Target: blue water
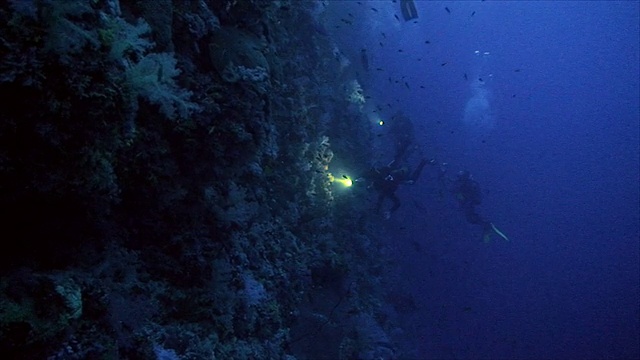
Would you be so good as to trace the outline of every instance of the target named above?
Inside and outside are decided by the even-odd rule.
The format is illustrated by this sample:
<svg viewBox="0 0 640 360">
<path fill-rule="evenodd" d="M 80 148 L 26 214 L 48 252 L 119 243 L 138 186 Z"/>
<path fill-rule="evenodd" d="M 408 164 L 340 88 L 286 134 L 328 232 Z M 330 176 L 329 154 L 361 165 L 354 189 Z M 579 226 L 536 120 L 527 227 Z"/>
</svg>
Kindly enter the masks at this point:
<svg viewBox="0 0 640 360">
<path fill-rule="evenodd" d="M 460 169 L 469 169 L 484 191 L 484 201 L 478 210 L 509 236 L 510 243 L 496 237 L 488 244 L 482 243 L 480 228 L 466 223 L 453 198 L 439 195 L 433 168 L 425 170 L 418 184 L 397 191 L 404 204 L 388 223 L 388 241 L 401 261 L 402 286 L 415 297 L 419 309 L 405 319 L 416 335 L 417 356 L 422 358 L 621 359 L 640 358 L 639 171 L 639 5 L 637 1 L 575 2 L 416 2 L 420 18 L 415 23 L 396 20 L 398 2 L 330 2 L 326 24 L 333 39 L 355 63 L 362 48 L 368 49 L 370 71 L 357 74 L 370 101 L 385 107 L 384 119 L 400 109 L 414 121 L 417 149 L 409 161 L 417 162 L 421 155 L 444 162 L 451 177 Z M 354 19 L 351 26 L 339 21 L 349 16 Z M 385 149 L 377 149 L 383 159 Z"/>
</svg>

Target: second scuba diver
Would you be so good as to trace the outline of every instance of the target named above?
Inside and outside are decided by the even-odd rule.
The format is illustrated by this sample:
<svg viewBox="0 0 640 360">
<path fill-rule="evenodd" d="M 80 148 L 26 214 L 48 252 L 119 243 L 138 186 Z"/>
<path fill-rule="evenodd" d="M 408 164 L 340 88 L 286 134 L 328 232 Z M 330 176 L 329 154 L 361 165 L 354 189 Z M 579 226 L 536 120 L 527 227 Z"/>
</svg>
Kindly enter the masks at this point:
<svg viewBox="0 0 640 360">
<path fill-rule="evenodd" d="M 474 180 L 468 171 L 459 171 L 457 178 L 453 182 L 451 191 L 454 195 L 465 215 L 467 222 L 482 226 L 483 232 L 483 238 L 484 242 L 488 242 L 493 231 L 508 242 L 509 240 L 506 235 L 499 230 L 491 221 L 485 219 L 477 212 L 476 207 L 482 203 L 482 194 L 479 184 Z M 441 170 L 441 176 L 444 176 L 444 170 Z"/>
</svg>

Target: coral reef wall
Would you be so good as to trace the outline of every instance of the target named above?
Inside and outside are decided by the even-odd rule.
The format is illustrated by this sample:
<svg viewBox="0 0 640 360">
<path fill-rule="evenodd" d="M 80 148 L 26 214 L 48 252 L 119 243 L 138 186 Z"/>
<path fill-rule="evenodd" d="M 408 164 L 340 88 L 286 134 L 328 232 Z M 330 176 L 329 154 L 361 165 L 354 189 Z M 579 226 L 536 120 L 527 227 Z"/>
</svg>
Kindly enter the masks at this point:
<svg viewBox="0 0 640 360">
<path fill-rule="evenodd" d="M 318 28 L 322 4 L 313 2 L 269 1 L 2 0 L 0 10 L 0 88 L 6 99 L 0 110 L 0 203 L 9 215 L 3 216 L 0 294 L 0 349 L 5 358 L 94 359 L 247 359 L 388 358 L 399 354 L 384 332 L 392 325 L 379 319 L 384 255 L 367 214 L 370 205 L 360 192 L 344 190 L 331 181 L 331 171 L 363 171 L 371 155 L 369 125 L 342 90 L 355 80 L 333 55 L 334 45 Z"/>
</svg>

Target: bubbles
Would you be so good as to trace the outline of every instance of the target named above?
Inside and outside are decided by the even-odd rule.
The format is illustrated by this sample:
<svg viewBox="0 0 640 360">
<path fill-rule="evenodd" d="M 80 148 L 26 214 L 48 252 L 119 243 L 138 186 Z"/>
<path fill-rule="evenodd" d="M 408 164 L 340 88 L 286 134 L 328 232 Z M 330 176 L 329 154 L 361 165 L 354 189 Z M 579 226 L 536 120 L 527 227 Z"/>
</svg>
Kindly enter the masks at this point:
<svg viewBox="0 0 640 360">
<path fill-rule="evenodd" d="M 485 83 L 479 80 L 477 80 L 472 83 L 471 87 L 472 95 L 465 105 L 463 116 L 463 123 L 472 130 L 477 131 L 487 131 L 492 129 L 495 124 L 495 119 L 491 111 L 490 100 L 491 94 L 489 90 L 484 87 Z"/>
<path fill-rule="evenodd" d="M 491 130 L 495 125 L 495 118 L 492 111 L 491 104 L 491 100 L 492 94 L 487 85 L 493 74 L 486 74 L 485 68 L 491 52 L 482 52 L 478 49 L 474 53 L 476 57 L 472 77 L 469 88 L 471 96 L 466 103 L 464 108 L 462 120 L 465 126 L 471 131 L 475 133 L 485 133 Z"/>
</svg>

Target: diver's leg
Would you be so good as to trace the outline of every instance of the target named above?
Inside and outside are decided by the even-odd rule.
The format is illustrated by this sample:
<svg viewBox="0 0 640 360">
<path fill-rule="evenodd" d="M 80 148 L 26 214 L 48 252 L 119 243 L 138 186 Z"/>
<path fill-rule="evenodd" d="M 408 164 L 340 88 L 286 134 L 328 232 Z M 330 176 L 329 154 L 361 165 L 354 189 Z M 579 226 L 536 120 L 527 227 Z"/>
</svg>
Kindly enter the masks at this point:
<svg viewBox="0 0 640 360">
<path fill-rule="evenodd" d="M 415 2 L 412 0 L 408 0 L 407 3 L 409 4 L 407 4 L 411 19 L 419 18 L 418 17 L 418 15 L 417 10 L 415 6 Z"/>
<path fill-rule="evenodd" d="M 407 21 L 411 19 L 411 14 L 409 13 L 408 4 L 410 0 L 401 0 L 400 3 L 401 10 L 404 20 Z"/>
<path fill-rule="evenodd" d="M 422 159 L 418 166 L 411 176 L 410 179 L 410 180 L 414 182 L 417 181 L 424 167 L 427 163 L 427 161 L 426 159 Z"/>
<path fill-rule="evenodd" d="M 475 207 L 471 204 L 466 204 L 464 207 L 465 216 L 467 220 L 470 224 L 484 224 L 488 223 L 487 221 L 483 219 L 481 215 L 477 213 Z"/>
<path fill-rule="evenodd" d="M 389 211 L 392 213 L 396 211 L 401 205 L 401 203 L 399 199 L 395 194 L 396 193 L 391 193 L 390 195 L 389 193 L 389 197 L 393 203 L 393 205 Z"/>
</svg>

